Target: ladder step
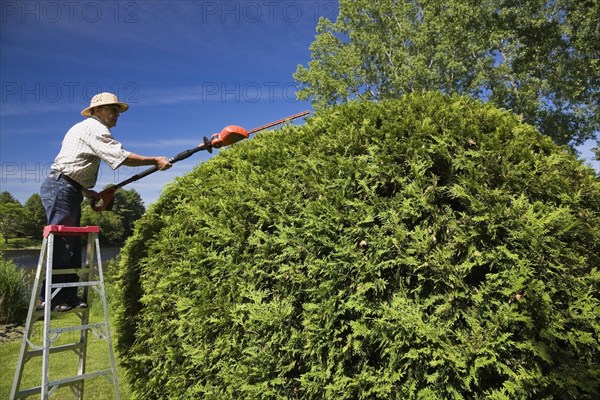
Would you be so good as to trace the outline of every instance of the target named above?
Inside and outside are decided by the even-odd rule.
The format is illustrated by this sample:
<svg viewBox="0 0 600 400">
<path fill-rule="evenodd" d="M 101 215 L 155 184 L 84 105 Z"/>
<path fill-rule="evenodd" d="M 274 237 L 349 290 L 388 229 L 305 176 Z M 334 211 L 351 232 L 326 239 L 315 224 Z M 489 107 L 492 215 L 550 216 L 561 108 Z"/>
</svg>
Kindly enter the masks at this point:
<svg viewBox="0 0 600 400">
<path fill-rule="evenodd" d="M 105 375 L 111 375 L 114 373 L 110 368 L 105 370 L 101 370 L 72 377 L 65 378 L 54 381 L 49 382 L 48 385 L 53 390 L 65 386 L 71 386 L 83 380 Z M 41 386 L 39 386 L 26 389 L 22 390 L 16 393 L 15 399 L 21 399 L 36 394 L 41 393 Z"/>
<path fill-rule="evenodd" d="M 49 349 L 50 354 L 52 354 L 67 351 L 73 351 L 81 349 L 86 344 L 83 342 L 79 342 L 51 347 Z M 41 356 L 43 355 L 43 348 L 39 348 L 41 349 L 27 351 L 25 356 L 26 360 L 28 360 L 34 357 Z"/>
<path fill-rule="evenodd" d="M 56 267 L 53 267 L 52 271 L 52 275 L 63 275 L 70 274 L 87 273 L 92 272 L 90 268 L 65 268 L 61 269 Z"/>
<path fill-rule="evenodd" d="M 83 282 L 77 282 L 59 283 L 55 283 L 51 284 L 51 288 L 60 288 L 73 287 L 98 286 L 102 283 L 99 281 L 85 281 Z"/>
<path fill-rule="evenodd" d="M 43 235 L 45 238 L 52 233 L 59 236 L 87 236 L 88 233 L 99 233 L 99 226 L 94 226 L 78 227 L 59 225 L 49 225 L 44 228 Z"/>
<path fill-rule="evenodd" d="M 84 312 L 89 311 L 89 307 L 72 307 L 72 308 L 66 311 L 56 311 L 51 309 L 51 314 L 66 314 L 80 312 Z M 32 322 L 36 322 L 40 320 L 44 319 L 44 309 L 42 308 L 43 309 L 38 309 L 33 312 L 32 321 Z"/>
<path fill-rule="evenodd" d="M 106 329 L 107 325 L 107 323 L 91 323 L 93 324 L 77 325 L 60 328 L 52 328 L 47 331 L 50 333 L 58 333 L 71 332 L 79 330 L 83 330 L 90 329 L 90 330 L 97 329 L 101 330 Z"/>
</svg>

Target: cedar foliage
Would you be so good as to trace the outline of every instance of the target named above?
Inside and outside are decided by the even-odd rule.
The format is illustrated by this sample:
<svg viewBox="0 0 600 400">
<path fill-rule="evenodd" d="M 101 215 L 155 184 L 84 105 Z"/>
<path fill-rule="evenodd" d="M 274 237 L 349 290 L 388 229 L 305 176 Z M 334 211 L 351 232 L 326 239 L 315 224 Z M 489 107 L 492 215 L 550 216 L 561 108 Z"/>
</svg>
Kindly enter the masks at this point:
<svg viewBox="0 0 600 400">
<path fill-rule="evenodd" d="M 591 169 L 510 113 L 466 98 L 430 93 L 377 103 L 351 103 L 321 111 L 304 125 L 261 134 L 222 152 L 172 184 L 141 220 L 124 250 L 118 278 L 120 298 L 118 347 L 137 398 L 276 399 L 512 399 L 517 398 L 592 399 L 600 394 L 599 312 L 600 288 L 600 182 Z"/>
</svg>

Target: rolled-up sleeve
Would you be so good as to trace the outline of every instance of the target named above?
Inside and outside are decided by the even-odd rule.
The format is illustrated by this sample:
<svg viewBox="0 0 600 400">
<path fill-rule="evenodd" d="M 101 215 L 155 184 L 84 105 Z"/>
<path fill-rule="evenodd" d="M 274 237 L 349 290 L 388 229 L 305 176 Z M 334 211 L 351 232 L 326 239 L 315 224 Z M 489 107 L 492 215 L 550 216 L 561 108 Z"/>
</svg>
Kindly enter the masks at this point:
<svg viewBox="0 0 600 400">
<path fill-rule="evenodd" d="M 125 150 L 120 142 L 116 141 L 108 132 L 100 135 L 92 135 L 88 138 L 89 142 L 88 143 L 90 147 L 96 154 L 100 158 L 108 164 L 113 170 L 119 167 L 131 153 Z"/>
</svg>

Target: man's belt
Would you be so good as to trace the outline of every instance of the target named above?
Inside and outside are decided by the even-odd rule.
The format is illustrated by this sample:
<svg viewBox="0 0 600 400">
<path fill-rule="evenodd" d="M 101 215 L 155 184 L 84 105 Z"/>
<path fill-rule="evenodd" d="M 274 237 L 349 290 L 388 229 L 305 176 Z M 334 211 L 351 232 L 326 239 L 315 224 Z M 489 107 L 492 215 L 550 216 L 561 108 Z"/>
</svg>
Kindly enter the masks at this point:
<svg viewBox="0 0 600 400">
<path fill-rule="evenodd" d="M 80 192 L 83 188 L 83 186 L 76 181 L 64 174 L 58 171 L 52 171 L 49 175 L 50 177 L 54 177 L 58 176 L 58 179 L 62 179 L 66 181 L 76 188 Z"/>
</svg>

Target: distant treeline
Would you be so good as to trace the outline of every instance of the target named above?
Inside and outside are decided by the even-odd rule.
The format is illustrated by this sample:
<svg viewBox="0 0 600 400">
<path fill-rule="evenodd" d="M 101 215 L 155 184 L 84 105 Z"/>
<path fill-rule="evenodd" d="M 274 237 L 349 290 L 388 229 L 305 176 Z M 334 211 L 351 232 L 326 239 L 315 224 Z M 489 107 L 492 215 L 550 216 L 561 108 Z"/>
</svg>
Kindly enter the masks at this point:
<svg viewBox="0 0 600 400">
<path fill-rule="evenodd" d="M 99 213 L 94 212 L 87 204 L 90 200 L 84 200 L 82 207 L 82 216 L 81 225 L 99 225 L 101 231 L 100 238 L 104 244 L 120 245 L 132 233 L 134 222 L 144 214 L 145 207 L 139 193 L 134 189 L 120 190 L 116 192 L 112 210 Z M 0 231 L 5 243 L 9 243 L 11 238 L 25 237 L 35 239 L 41 239 L 44 226 L 47 222 L 44 208 L 39 193 L 32 194 L 23 205 L 8 191 L 0 192 Z"/>
</svg>

